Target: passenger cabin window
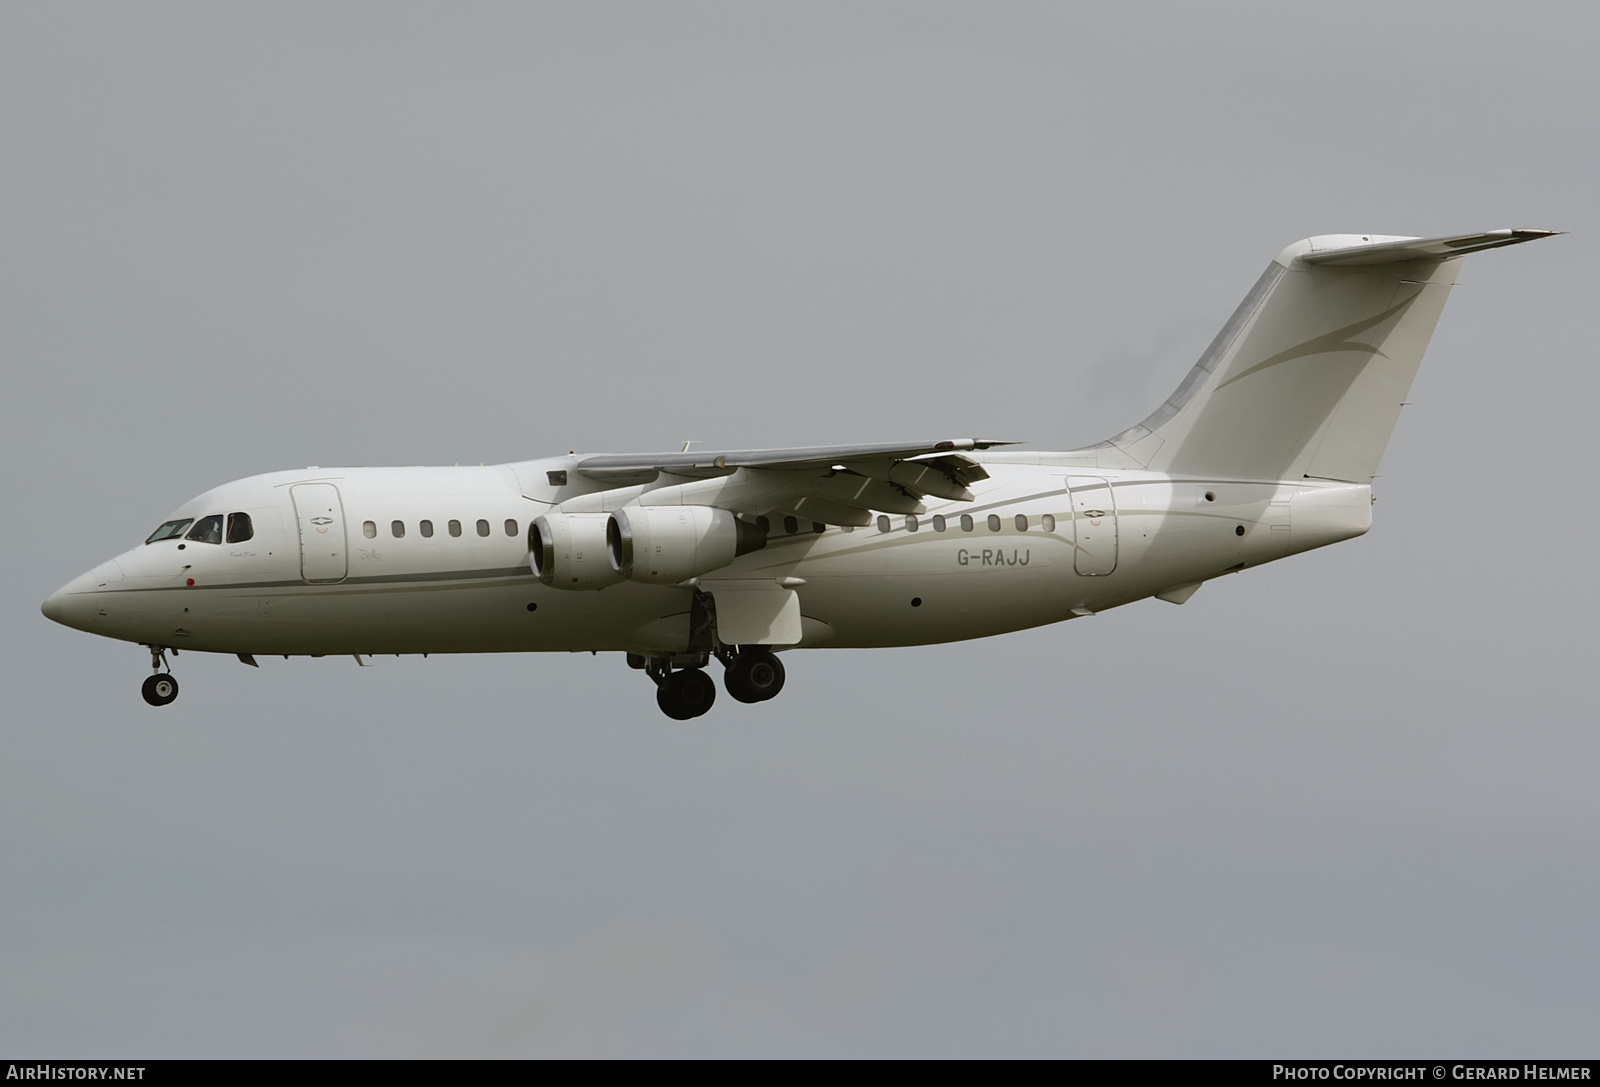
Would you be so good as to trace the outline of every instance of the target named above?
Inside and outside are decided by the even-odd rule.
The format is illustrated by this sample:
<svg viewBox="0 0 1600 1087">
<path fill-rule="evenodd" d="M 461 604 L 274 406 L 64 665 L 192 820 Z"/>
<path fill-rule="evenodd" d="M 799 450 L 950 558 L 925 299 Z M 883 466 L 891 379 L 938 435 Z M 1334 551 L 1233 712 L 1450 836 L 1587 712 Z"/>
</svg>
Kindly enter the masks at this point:
<svg viewBox="0 0 1600 1087">
<path fill-rule="evenodd" d="M 147 538 L 144 543 L 148 544 L 164 540 L 178 538 L 192 522 L 192 519 L 186 518 L 165 522 Z"/>
<path fill-rule="evenodd" d="M 247 513 L 235 512 L 228 515 L 226 541 L 231 544 L 246 542 L 253 538 L 253 527 L 251 518 Z"/>
<path fill-rule="evenodd" d="M 490 534 L 490 523 L 485 519 L 479 519 L 476 523 L 476 530 L 479 537 L 488 537 Z"/>
<path fill-rule="evenodd" d="M 391 522 L 391 533 L 394 538 L 398 539 L 405 537 L 405 526 L 403 521 L 396 520 Z"/>
<path fill-rule="evenodd" d="M 890 519 L 885 515 L 880 515 L 877 519 L 877 528 L 880 533 L 886 533 L 890 532 Z"/>
<path fill-rule="evenodd" d="M 206 516 L 197 521 L 194 526 L 187 534 L 186 539 L 198 542 L 217 544 L 222 543 L 223 527 L 223 515 L 218 514 Z"/>
<path fill-rule="evenodd" d="M 377 527 L 373 521 L 368 520 L 363 523 L 362 531 L 365 537 L 371 539 L 376 537 L 377 533 Z"/>
<path fill-rule="evenodd" d="M 999 532 L 1001 529 L 1001 518 L 996 514 L 992 514 L 987 517 L 987 526 L 991 532 Z"/>
<path fill-rule="evenodd" d="M 1029 524 L 1027 516 L 1023 514 L 1019 514 L 1015 516 L 1015 523 L 1016 527 L 1019 532 L 1027 532 Z"/>
<path fill-rule="evenodd" d="M 932 519 L 932 524 L 935 531 L 941 533 L 945 531 L 947 526 L 946 519 L 943 515 L 934 515 Z"/>
<path fill-rule="evenodd" d="M 462 534 L 462 527 L 459 520 L 452 519 L 448 523 L 448 531 L 450 536 L 459 538 Z"/>
<path fill-rule="evenodd" d="M 422 537 L 430 539 L 433 535 L 433 523 L 429 520 L 424 519 L 419 522 L 419 532 Z"/>
<path fill-rule="evenodd" d="M 506 519 L 504 523 L 504 529 L 505 533 L 508 537 L 515 538 L 518 536 L 518 522 L 514 519 Z"/>
<path fill-rule="evenodd" d="M 793 515 L 784 517 L 783 526 L 786 534 L 793 535 L 798 533 L 798 520 Z"/>
<path fill-rule="evenodd" d="M 961 527 L 964 532 L 970 532 L 974 530 L 974 522 L 971 515 L 965 514 L 960 516 L 960 523 Z"/>
<path fill-rule="evenodd" d="M 919 528 L 919 521 L 917 515 L 908 515 L 905 519 L 905 527 L 908 532 L 917 532 Z"/>
<path fill-rule="evenodd" d="M 1046 532 L 1054 532 L 1056 527 L 1055 517 L 1050 514 L 1043 514 L 1041 520 L 1041 527 Z"/>
</svg>

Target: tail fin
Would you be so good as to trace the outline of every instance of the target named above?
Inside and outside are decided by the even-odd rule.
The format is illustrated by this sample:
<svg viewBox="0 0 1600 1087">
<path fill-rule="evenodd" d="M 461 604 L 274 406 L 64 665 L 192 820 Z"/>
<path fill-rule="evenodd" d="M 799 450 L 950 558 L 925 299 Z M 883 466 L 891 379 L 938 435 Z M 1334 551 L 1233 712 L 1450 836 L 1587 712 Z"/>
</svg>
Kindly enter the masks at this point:
<svg viewBox="0 0 1600 1087">
<path fill-rule="evenodd" d="M 1484 233 L 1427 239 L 1342 235 L 1321 236 L 1295 243 L 1278 255 L 1175 393 L 1145 421 L 1094 448 L 1105 466 L 1125 458 L 1135 466 L 1168 473 L 1256 479 L 1318 478 L 1370 484 L 1455 278 L 1460 255 L 1549 236 L 1553 231 L 1501 230 Z"/>
</svg>

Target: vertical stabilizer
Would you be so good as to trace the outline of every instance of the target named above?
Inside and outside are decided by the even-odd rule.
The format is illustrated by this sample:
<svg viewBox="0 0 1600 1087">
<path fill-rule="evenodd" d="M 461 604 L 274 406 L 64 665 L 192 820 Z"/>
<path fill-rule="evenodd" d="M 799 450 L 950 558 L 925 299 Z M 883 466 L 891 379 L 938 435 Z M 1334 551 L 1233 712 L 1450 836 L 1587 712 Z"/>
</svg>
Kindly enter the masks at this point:
<svg viewBox="0 0 1600 1087">
<path fill-rule="evenodd" d="M 1259 479 L 1315 478 L 1368 484 L 1375 473 L 1465 253 L 1546 237 L 1554 231 L 1501 231 L 1427 239 L 1342 235 L 1314 237 L 1291 245 L 1278 255 L 1173 396 L 1144 421 L 1095 448 L 1103 464 L 1126 458 L 1134 466 L 1180 475 Z"/>
</svg>

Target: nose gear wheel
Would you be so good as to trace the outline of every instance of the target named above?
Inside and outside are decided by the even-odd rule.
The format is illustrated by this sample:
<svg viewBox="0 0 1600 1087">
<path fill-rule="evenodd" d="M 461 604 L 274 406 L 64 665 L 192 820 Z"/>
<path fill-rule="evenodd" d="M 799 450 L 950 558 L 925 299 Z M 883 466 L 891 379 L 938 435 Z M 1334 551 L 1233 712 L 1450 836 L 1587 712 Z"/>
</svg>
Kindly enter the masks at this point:
<svg viewBox="0 0 1600 1087">
<path fill-rule="evenodd" d="M 178 692 L 178 684 L 175 678 L 168 673 L 158 673 L 147 678 L 142 685 L 142 694 L 145 701 L 152 706 L 164 706 L 176 699 Z"/>
<path fill-rule="evenodd" d="M 155 674 L 147 678 L 142 685 L 141 692 L 144 699 L 149 705 L 158 707 L 167 705 L 176 699 L 179 689 L 177 681 L 170 673 L 166 658 L 168 647 L 150 645 L 151 665 Z M 173 648 L 172 652 L 175 657 L 178 651 Z"/>
</svg>

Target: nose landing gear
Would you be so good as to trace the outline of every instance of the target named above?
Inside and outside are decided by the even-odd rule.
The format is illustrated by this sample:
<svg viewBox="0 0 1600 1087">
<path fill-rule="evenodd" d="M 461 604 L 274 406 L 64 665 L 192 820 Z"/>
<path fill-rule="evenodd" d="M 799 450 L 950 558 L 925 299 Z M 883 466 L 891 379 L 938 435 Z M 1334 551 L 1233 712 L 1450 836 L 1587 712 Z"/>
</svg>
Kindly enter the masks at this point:
<svg viewBox="0 0 1600 1087">
<path fill-rule="evenodd" d="M 176 699 L 178 691 L 178 684 L 174 677 L 166 673 L 149 676 L 142 685 L 142 694 L 146 702 L 153 706 L 165 706 Z"/>
<path fill-rule="evenodd" d="M 166 706 L 176 699 L 178 692 L 178 683 L 168 670 L 166 659 L 166 647 L 150 646 L 152 668 L 155 674 L 147 678 L 142 685 L 141 692 L 145 701 L 152 706 Z M 178 652 L 173 650 L 174 656 Z"/>
</svg>

